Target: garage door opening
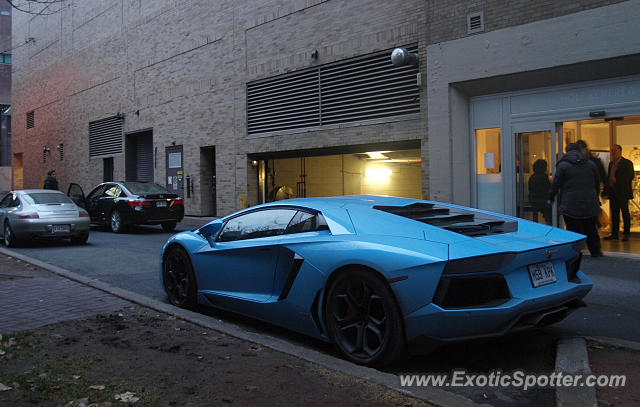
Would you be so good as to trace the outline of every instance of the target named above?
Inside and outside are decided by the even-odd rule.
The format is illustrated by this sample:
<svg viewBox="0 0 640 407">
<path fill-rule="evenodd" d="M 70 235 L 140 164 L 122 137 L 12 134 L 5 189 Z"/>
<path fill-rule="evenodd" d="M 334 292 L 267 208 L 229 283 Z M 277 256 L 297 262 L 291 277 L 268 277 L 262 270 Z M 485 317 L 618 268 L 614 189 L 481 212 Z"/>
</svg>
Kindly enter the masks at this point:
<svg viewBox="0 0 640 407">
<path fill-rule="evenodd" d="M 258 175 L 261 201 L 268 202 L 298 197 L 311 197 L 353 195 L 386 195 L 422 199 L 422 174 L 421 151 L 417 149 L 379 150 L 364 151 L 356 153 L 306 156 L 267 159 L 260 162 Z"/>
</svg>

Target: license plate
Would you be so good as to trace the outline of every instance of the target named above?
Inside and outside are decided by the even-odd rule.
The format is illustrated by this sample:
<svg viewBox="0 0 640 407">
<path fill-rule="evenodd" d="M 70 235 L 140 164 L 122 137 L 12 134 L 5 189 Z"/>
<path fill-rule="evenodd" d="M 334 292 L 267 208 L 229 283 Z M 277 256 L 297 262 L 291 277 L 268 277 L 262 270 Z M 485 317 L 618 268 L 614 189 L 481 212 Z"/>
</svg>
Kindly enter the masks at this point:
<svg viewBox="0 0 640 407">
<path fill-rule="evenodd" d="M 534 288 L 542 286 L 556 282 L 556 275 L 553 266 L 551 262 L 544 262 L 542 263 L 533 264 L 528 266 L 528 269 L 532 283 Z"/>
<path fill-rule="evenodd" d="M 55 233 L 62 232 L 66 233 L 70 232 L 70 225 L 53 225 L 53 232 Z"/>
<path fill-rule="evenodd" d="M 157 202 L 156 203 L 156 207 L 165 207 L 167 206 L 167 202 L 165 201 L 159 201 Z"/>
</svg>

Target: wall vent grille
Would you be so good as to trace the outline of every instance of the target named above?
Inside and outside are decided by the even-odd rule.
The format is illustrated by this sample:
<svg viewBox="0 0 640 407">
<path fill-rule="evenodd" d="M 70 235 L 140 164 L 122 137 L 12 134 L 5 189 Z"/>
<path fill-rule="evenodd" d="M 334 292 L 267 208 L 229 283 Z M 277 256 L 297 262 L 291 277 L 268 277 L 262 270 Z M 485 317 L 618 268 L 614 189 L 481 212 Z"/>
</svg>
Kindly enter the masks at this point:
<svg viewBox="0 0 640 407">
<path fill-rule="evenodd" d="M 26 128 L 29 129 L 34 128 L 34 111 L 31 111 L 26 113 Z"/>
<path fill-rule="evenodd" d="M 484 31 L 484 23 L 483 12 L 475 12 L 477 13 L 472 13 L 467 16 L 467 30 L 468 34 L 472 34 Z"/>
<path fill-rule="evenodd" d="M 94 157 L 112 154 L 117 154 L 122 152 L 122 129 L 123 125 L 121 116 L 114 116 L 108 118 L 92 122 L 89 122 L 89 156 Z"/>
<path fill-rule="evenodd" d="M 419 71 L 417 66 L 396 67 L 391 64 L 390 57 L 391 49 L 373 54 L 315 68 L 247 84 L 247 124 L 248 134 L 253 134 L 352 122 L 396 116 L 420 112 L 419 88 L 416 79 Z M 411 52 L 417 53 L 417 45 L 405 47 Z"/>
</svg>

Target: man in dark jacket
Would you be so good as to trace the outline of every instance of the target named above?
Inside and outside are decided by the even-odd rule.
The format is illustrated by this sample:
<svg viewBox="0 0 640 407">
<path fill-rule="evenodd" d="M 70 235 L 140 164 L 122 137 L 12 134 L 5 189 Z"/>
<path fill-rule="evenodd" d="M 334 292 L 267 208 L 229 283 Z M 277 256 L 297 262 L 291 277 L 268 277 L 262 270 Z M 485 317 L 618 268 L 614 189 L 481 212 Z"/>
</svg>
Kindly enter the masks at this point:
<svg viewBox="0 0 640 407">
<path fill-rule="evenodd" d="M 632 181 L 634 177 L 634 170 L 633 163 L 622 156 L 622 149 L 620 145 L 616 144 L 610 148 L 611 158 L 608 168 L 608 178 L 605 184 L 607 186 L 604 193 L 610 199 L 611 223 L 611 235 L 603 239 L 618 239 L 619 226 L 620 220 L 620 213 L 621 211 L 624 224 L 623 235 L 622 241 L 627 241 L 630 233 L 630 226 L 629 199 L 633 199 Z"/>
<path fill-rule="evenodd" d="M 55 170 L 52 170 L 48 172 L 48 176 L 47 177 L 44 181 L 43 189 L 47 189 L 58 190 L 59 188 L 58 182 L 56 178 L 55 177 Z"/>
<path fill-rule="evenodd" d="M 598 194 L 600 182 L 596 165 L 581 153 L 578 145 L 572 142 L 566 146 L 566 153 L 557 164 L 556 172 L 552 180 L 550 200 L 552 202 L 557 194 L 559 203 L 559 213 L 563 216 L 567 229 L 587 236 L 587 246 L 593 258 L 602 256 L 601 247 L 596 225 L 598 212 L 600 211 Z"/>
</svg>

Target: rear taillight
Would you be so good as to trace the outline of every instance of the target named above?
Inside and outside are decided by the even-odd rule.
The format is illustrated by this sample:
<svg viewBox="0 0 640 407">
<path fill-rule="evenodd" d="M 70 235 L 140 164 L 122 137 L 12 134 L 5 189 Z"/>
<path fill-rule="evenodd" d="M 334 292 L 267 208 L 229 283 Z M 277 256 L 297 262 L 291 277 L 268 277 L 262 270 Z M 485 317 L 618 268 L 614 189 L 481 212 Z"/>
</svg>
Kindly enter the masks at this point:
<svg viewBox="0 0 640 407">
<path fill-rule="evenodd" d="M 499 270 L 505 267 L 515 259 L 516 254 L 512 252 L 505 252 L 507 253 L 493 254 L 489 255 L 472 257 L 449 261 L 443 270 L 443 274 L 459 274 L 495 271 Z"/>
<path fill-rule="evenodd" d="M 88 213 L 83 211 L 80 211 L 79 213 L 79 217 L 89 217 Z"/>
<path fill-rule="evenodd" d="M 147 201 L 143 201 L 133 200 L 127 202 L 132 207 L 138 207 L 147 206 L 151 206 L 151 202 Z"/>
<path fill-rule="evenodd" d="M 577 276 L 577 272 L 579 271 L 582 257 L 582 253 L 579 253 L 578 255 L 565 262 L 568 281 L 576 283 L 580 283 L 580 279 Z"/>
<path fill-rule="evenodd" d="M 175 199 L 171 200 L 170 206 L 171 205 L 176 205 L 183 204 L 183 200 L 181 199 Z"/>
<path fill-rule="evenodd" d="M 19 215 L 19 219 L 38 219 L 39 217 L 40 216 L 36 213 L 31 214 Z"/>
</svg>

